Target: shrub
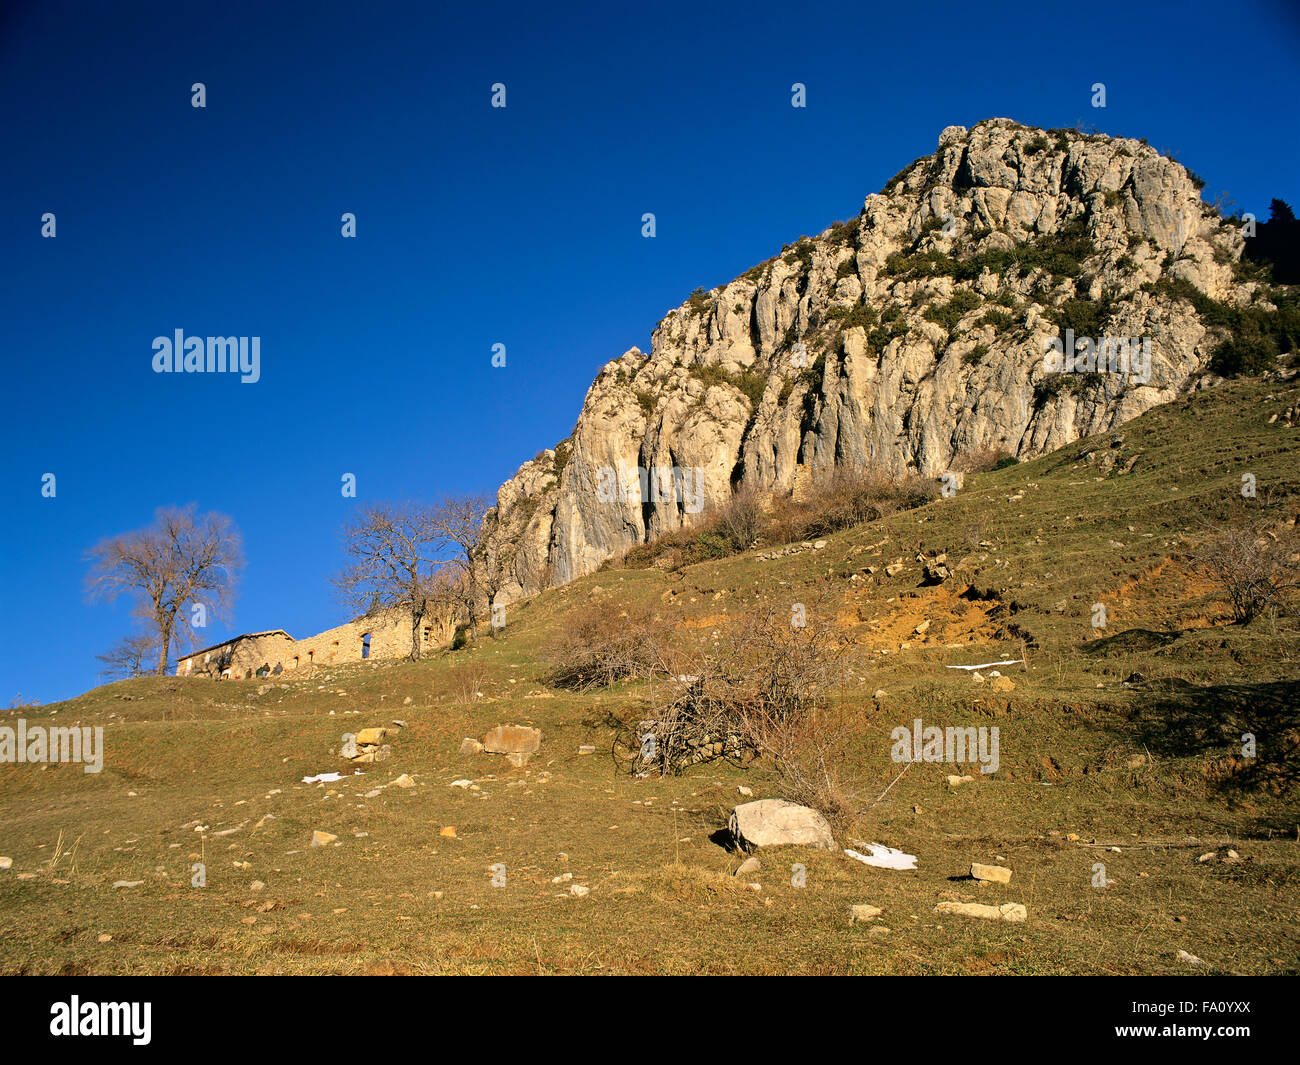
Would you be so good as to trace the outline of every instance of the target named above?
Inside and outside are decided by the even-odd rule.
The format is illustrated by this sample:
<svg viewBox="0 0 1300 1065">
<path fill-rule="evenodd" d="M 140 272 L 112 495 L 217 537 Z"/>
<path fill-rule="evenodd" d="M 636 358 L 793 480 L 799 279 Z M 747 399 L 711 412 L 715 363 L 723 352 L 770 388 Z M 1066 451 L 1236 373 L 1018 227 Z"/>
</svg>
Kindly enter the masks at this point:
<svg viewBox="0 0 1300 1065">
<path fill-rule="evenodd" d="M 1285 526 L 1279 535 L 1271 529 L 1267 517 L 1257 517 L 1253 521 L 1213 528 L 1192 553 L 1193 564 L 1206 573 L 1222 590 L 1228 600 L 1235 622 L 1246 623 L 1267 611 L 1288 610 L 1287 598 L 1300 584 L 1292 557 L 1299 547 L 1293 526 Z"/>
<path fill-rule="evenodd" d="M 629 677 L 648 676 L 654 671 L 663 669 L 669 653 L 665 635 L 669 627 L 655 621 L 650 609 L 627 604 L 620 600 L 596 600 L 576 609 L 543 651 L 550 668 L 548 679 L 554 686 L 583 691 L 610 685 Z"/>
<path fill-rule="evenodd" d="M 761 536 L 764 516 L 759 494 L 752 489 L 743 489 L 733 495 L 730 499 L 717 513 L 713 527 L 726 541 L 732 552 L 741 552 L 749 549 Z"/>
<path fill-rule="evenodd" d="M 988 325 L 993 327 L 997 333 L 1014 326 L 1016 320 L 1015 316 L 1004 310 L 994 308 L 987 311 L 980 320 L 979 325 Z"/>
<path fill-rule="evenodd" d="M 959 289 L 946 304 L 939 306 L 932 306 L 923 313 L 925 318 L 942 326 L 950 335 L 962 317 L 980 305 L 982 301 L 978 294 L 968 289 Z"/>
<path fill-rule="evenodd" d="M 969 365 L 976 365 L 980 363 L 987 354 L 989 350 L 988 345 L 981 342 L 976 344 L 972 350 L 966 353 L 963 357 L 963 362 Z"/>
<path fill-rule="evenodd" d="M 657 398 L 654 393 L 647 391 L 636 391 L 635 396 L 642 410 L 646 417 L 651 416 L 655 411 L 657 404 Z"/>
</svg>

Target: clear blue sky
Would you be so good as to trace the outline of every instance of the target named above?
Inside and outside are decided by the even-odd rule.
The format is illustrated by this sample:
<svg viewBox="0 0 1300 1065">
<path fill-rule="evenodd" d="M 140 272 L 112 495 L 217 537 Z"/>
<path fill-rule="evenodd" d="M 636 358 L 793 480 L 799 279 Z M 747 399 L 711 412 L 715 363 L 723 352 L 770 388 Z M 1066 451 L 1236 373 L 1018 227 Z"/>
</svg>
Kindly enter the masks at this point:
<svg viewBox="0 0 1300 1065">
<path fill-rule="evenodd" d="M 724 283 L 795 238 L 857 213 L 863 198 L 916 157 L 933 152 L 941 128 L 998 116 L 1047 127 L 1087 123 L 1109 133 L 1144 137 L 1207 178 L 1206 198 L 1227 189 L 1240 207 L 1264 216 L 1274 195 L 1300 207 L 1296 112 L 1300 23 L 1290 3 L 1065 5 L 1031 3 L 626 5 L 456 4 L 37 3 L 9 0 L 0 5 L 0 328 L 6 367 L 0 560 L 0 700 L 67 698 L 96 683 L 98 653 L 129 631 L 128 610 L 84 602 L 85 551 L 101 537 L 148 523 L 157 505 L 191 503 L 231 515 L 244 533 L 248 563 L 233 626 L 210 626 L 207 640 L 277 626 L 304 637 L 345 620 L 327 579 L 340 566 L 341 474 L 356 473 L 360 501 L 493 491 L 520 463 L 568 434 L 598 367 L 634 344 L 646 348 L 655 322 L 693 289 Z M 261 382 L 151 372 L 152 340 L 180 327 L 189 334 L 261 336 Z M 342 212 L 357 214 L 358 239 L 340 237 Z M 807 84 L 807 109 L 790 107 L 791 83 Z M 507 108 L 489 107 L 492 83 L 507 84 Z M 1107 84 L 1107 108 L 1089 106 L 1093 82 Z M 641 215 L 656 213 L 658 237 L 641 238 Z M 206 83 L 207 108 L 191 108 L 192 83 Z M 43 213 L 56 213 L 57 238 L 41 239 Z M 495 342 L 507 345 L 507 368 L 489 366 Z M 57 475 L 57 497 L 41 498 L 41 476 Z"/>
</svg>

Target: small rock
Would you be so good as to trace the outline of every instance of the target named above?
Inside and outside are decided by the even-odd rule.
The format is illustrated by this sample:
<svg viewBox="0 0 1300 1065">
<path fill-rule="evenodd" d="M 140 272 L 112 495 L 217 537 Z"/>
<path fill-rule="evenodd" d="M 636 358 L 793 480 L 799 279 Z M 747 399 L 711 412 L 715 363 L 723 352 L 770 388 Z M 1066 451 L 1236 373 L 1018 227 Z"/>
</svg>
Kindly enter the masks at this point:
<svg viewBox="0 0 1300 1065">
<path fill-rule="evenodd" d="M 539 750 L 542 739 L 542 730 L 528 726 L 510 725 L 500 725 L 489 731 L 483 742 L 483 750 L 488 753 L 499 754 L 517 753 L 531 755 Z"/>
<path fill-rule="evenodd" d="M 813 544 L 814 550 L 822 550 L 827 546 L 827 542 L 824 540 L 818 540 Z"/>
<path fill-rule="evenodd" d="M 325 846 L 336 841 L 338 837 L 333 834 L 319 830 L 315 830 L 312 835 L 311 846 L 316 847 Z"/>
<path fill-rule="evenodd" d="M 387 733 L 386 729 L 377 727 L 361 729 L 356 735 L 356 741 L 359 746 L 373 746 L 382 743 Z"/>
<path fill-rule="evenodd" d="M 508 752 L 506 756 L 510 765 L 515 768 L 523 768 L 528 762 L 531 756 L 529 753 L 520 751 Z"/>
<path fill-rule="evenodd" d="M 1066 837 L 1067 841 L 1074 842 L 1078 842 L 1080 838 L 1079 834 L 1071 832 L 1072 833 L 1067 833 Z"/>
<path fill-rule="evenodd" d="M 1197 859 L 1197 863 L 1206 863 L 1215 860 L 1216 856 L 1216 852 L 1207 852 L 1200 855 Z"/>
<path fill-rule="evenodd" d="M 104 944 L 112 941 L 113 937 L 111 934 L 102 933 L 97 936 L 97 942 Z"/>
<path fill-rule="evenodd" d="M 128 889 L 138 887 L 145 882 L 141 880 L 132 881 L 122 880 L 118 880 L 113 883 L 112 887 L 115 889 Z"/>
<path fill-rule="evenodd" d="M 468 738 L 463 738 L 459 753 L 463 755 L 481 753 L 484 748 L 482 743 L 476 739 Z"/>
<path fill-rule="evenodd" d="M 1009 691 L 1014 690 L 1015 686 L 1014 682 L 1004 676 L 997 676 L 991 680 L 991 687 L 996 691 Z"/>
<path fill-rule="evenodd" d="M 554 884 L 566 883 L 571 881 L 573 876 L 571 872 L 566 872 L 551 879 L 551 883 Z"/>
<path fill-rule="evenodd" d="M 7 870 L 13 867 L 13 859 L 10 857 L 4 856 L 6 857 L 0 857 L 0 870 Z"/>
<path fill-rule="evenodd" d="M 746 875 L 760 871 L 762 867 L 758 858 L 751 856 L 746 859 L 737 869 L 734 874 L 736 876 Z"/>
<path fill-rule="evenodd" d="M 415 781 L 407 774 L 402 774 L 397 778 L 390 782 L 389 786 L 407 789 L 415 786 Z"/>
<path fill-rule="evenodd" d="M 440 829 L 440 836 L 448 838 L 458 838 L 456 835 L 456 830 L 454 826 L 445 826 Z"/>
<path fill-rule="evenodd" d="M 950 788 L 955 788 L 964 784 L 973 782 L 975 778 L 969 775 L 948 775 L 945 780 Z"/>
<path fill-rule="evenodd" d="M 850 907 L 850 925 L 854 924 L 860 921 L 866 922 L 871 921 L 883 913 L 882 908 L 867 904 L 855 904 Z"/>
<path fill-rule="evenodd" d="M 921 635 L 925 634 L 930 626 L 930 621 L 926 619 L 916 625 L 913 630 L 914 634 Z"/>
<path fill-rule="evenodd" d="M 1008 884 L 1013 874 L 1011 869 L 1001 866 L 972 863 L 970 867 L 970 875 L 973 879 L 995 883 Z"/>
<path fill-rule="evenodd" d="M 586 897 L 590 892 L 590 888 L 587 886 L 579 884 L 571 884 L 569 890 L 572 897 Z"/>
<path fill-rule="evenodd" d="M 259 892 L 265 889 L 265 883 L 259 880 L 256 880 L 251 883 L 250 888 L 251 892 Z"/>
<path fill-rule="evenodd" d="M 946 901 L 938 903 L 934 912 L 1017 923 L 1027 920 L 1027 910 L 1023 904 L 1013 903 L 1005 903 L 1000 906 L 995 906 L 976 903 L 966 903 Z"/>
<path fill-rule="evenodd" d="M 1177 951 L 1177 959 L 1193 966 L 1201 966 L 1206 965 L 1204 961 L 1198 957 L 1181 949 Z"/>
<path fill-rule="evenodd" d="M 464 789 L 469 789 L 472 785 L 472 781 L 467 779 L 459 779 L 450 783 L 449 787 Z"/>
<path fill-rule="evenodd" d="M 752 797 L 754 793 L 750 787 L 741 785 L 737 787 L 738 794 L 744 797 Z"/>
<path fill-rule="evenodd" d="M 596 753 L 596 747 L 593 745 L 580 745 L 578 749 L 578 755 L 590 755 Z"/>
</svg>

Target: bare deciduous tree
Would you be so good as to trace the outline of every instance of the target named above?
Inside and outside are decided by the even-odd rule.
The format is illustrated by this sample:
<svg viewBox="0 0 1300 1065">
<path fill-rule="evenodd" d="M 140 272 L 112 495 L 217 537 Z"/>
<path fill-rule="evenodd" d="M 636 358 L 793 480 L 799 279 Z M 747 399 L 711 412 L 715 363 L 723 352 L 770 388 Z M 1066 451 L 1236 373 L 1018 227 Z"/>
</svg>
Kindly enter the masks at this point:
<svg viewBox="0 0 1300 1065">
<path fill-rule="evenodd" d="M 446 497 L 434 508 L 434 519 L 444 550 L 455 553 L 457 566 L 461 579 L 459 584 L 471 634 L 477 629 L 479 603 L 487 598 L 490 610 L 488 573 L 483 548 L 484 517 L 494 504 L 488 497 L 477 495 Z"/>
<path fill-rule="evenodd" d="M 92 563 L 87 579 L 87 593 L 92 600 L 113 601 L 125 593 L 135 599 L 135 613 L 156 634 L 158 654 L 157 675 L 165 675 L 172 643 L 183 646 L 192 640 L 193 608 L 200 605 L 205 618 L 226 618 L 233 600 L 239 572 L 244 564 L 240 532 L 229 517 L 213 512 L 197 515 L 195 503 L 182 507 L 160 507 L 151 526 L 102 540 L 87 554 Z"/>
<path fill-rule="evenodd" d="M 344 527 L 344 551 L 350 562 L 334 581 L 342 597 L 361 612 L 372 614 L 383 608 L 407 607 L 411 620 L 411 661 L 418 661 L 421 651 L 420 628 L 425 616 L 447 605 L 454 598 L 458 578 L 456 557 L 450 555 L 439 508 L 414 502 L 366 504 Z"/>
<path fill-rule="evenodd" d="M 158 655 L 158 639 L 156 634 L 148 632 L 140 632 L 125 637 L 106 652 L 95 657 L 105 665 L 104 673 L 113 678 L 134 678 L 142 676 L 152 668 L 150 664 Z"/>
</svg>

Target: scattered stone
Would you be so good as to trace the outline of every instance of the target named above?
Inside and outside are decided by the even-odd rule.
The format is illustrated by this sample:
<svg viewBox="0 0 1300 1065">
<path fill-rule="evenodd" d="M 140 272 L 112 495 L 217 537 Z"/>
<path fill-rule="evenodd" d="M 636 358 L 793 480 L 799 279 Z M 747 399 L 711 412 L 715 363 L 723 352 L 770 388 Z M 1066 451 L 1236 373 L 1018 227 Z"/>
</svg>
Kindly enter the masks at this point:
<svg viewBox="0 0 1300 1065">
<path fill-rule="evenodd" d="M 573 877 L 572 872 L 566 872 L 551 879 L 551 883 L 554 884 L 566 883 L 571 881 Z"/>
<path fill-rule="evenodd" d="M 391 723 L 399 729 L 405 729 L 409 727 L 407 721 L 400 719 L 393 719 Z M 411 702 L 409 696 L 406 701 L 407 703 Z"/>
<path fill-rule="evenodd" d="M 339 753 L 342 758 L 349 760 L 356 759 L 360 753 L 354 734 L 349 733 L 342 735 L 342 741 Z"/>
<path fill-rule="evenodd" d="M 501 725 L 490 730 L 483 740 L 483 748 L 487 753 L 500 754 L 509 754 L 516 753 L 530 755 L 537 752 L 540 747 L 542 736 L 541 730 L 529 726 Z"/>
<path fill-rule="evenodd" d="M 251 892 L 259 892 L 265 889 L 265 883 L 259 880 L 256 880 L 251 883 L 250 888 Z"/>
<path fill-rule="evenodd" d="M 783 799 L 764 799 L 735 806 L 729 819 L 729 829 L 734 840 L 746 848 L 787 845 L 814 846 L 832 850 L 836 847 L 830 826 L 818 811 Z"/>
<path fill-rule="evenodd" d="M 867 904 L 855 904 L 850 907 L 850 925 L 854 924 L 860 921 L 866 922 L 872 921 L 883 913 L 882 908 Z"/>
<path fill-rule="evenodd" d="M 13 867 L 13 859 L 10 857 L 4 856 L 6 857 L 0 857 L 0 870 L 7 870 Z"/>
<path fill-rule="evenodd" d="M 441 828 L 439 834 L 441 837 L 452 838 L 458 838 L 456 834 L 456 830 L 454 826 L 446 826 Z"/>
<path fill-rule="evenodd" d="M 1079 834 L 1071 832 L 1072 833 L 1067 833 L 1066 837 L 1067 841 L 1074 842 L 1078 842 L 1080 838 Z"/>
<path fill-rule="evenodd" d="M 921 635 L 925 634 L 928 630 L 930 626 L 930 621 L 927 618 L 916 625 L 913 630 L 914 634 Z"/>
<path fill-rule="evenodd" d="M 824 549 L 827 545 L 827 541 L 823 540 L 817 540 L 813 545 L 814 550 L 820 550 Z"/>
<path fill-rule="evenodd" d="M 973 879 L 995 883 L 1008 884 L 1013 874 L 1011 869 L 1001 866 L 972 863 L 970 867 L 970 875 Z"/>
<path fill-rule="evenodd" d="M 586 897 L 590 892 L 590 887 L 579 884 L 571 884 L 569 890 L 572 897 Z"/>
<path fill-rule="evenodd" d="M 984 919 L 999 920 L 1016 923 L 1027 920 L 1027 910 L 1023 904 L 1013 903 L 1005 903 L 999 906 L 995 906 L 976 903 L 966 903 L 947 901 L 938 903 L 934 912 Z"/>
<path fill-rule="evenodd" d="M 874 694 L 873 698 L 878 702 L 886 698 L 888 693 L 885 689 L 877 689 Z"/>
<path fill-rule="evenodd" d="M 885 572 L 887 576 L 891 578 L 896 576 L 904 569 L 904 563 L 902 558 L 898 558 L 892 563 L 885 567 Z"/>
<path fill-rule="evenodd" d="M 578 755 L 590 755 L 596 753 L 596 747 L 593 745 L 580 745 L 578 749 Z"/>
<path fill-rule="evenodd" d="M 1197 863 L 1206 863 L 1215 860 L 1216 856 L 1216 852 L 1207 852 L 1200 855 L 1197 859 Z"/>
<path fill-rule="evenodd" d="M 382 743 L 388 731 L 382 727 L 362 728 L 356 735 L 357 743 L 362 746 L 376 746 Z"/>
<path fill-rule="evenodd" d="M 991 682 L 991 687 L 996 691 L 1009 691 L 1014 690 L 1015 686 L 1014 682 L 1004 676 L 999 675 L 993 678 Z"/>
<path fill-rule="evenodd" d="M 737 787 L 738 794 L 744 797 L 752 797 L 754 793 L 752 789 L 747 786 L 741 785 Z"/>
<path fill-rule="evenodd" d="M 449 787 L 464 789 L 469 789 L 472 785 L 472 781 L 467 779 L 459 779 L 450 783 Z"/>
<path fill-rule="evenodd" d="M 1193 966 L 1204 966 L 1206 963 L 1198 957 L 1181 949 L 1177 951 L 1177 959 Z"/>
<path fill-rule="evenodd" d="M 415 781 L 407 774 L 403 774 L 390 782 L 389 786 L 407 789 L 415 786 Z"/>
<path fill-rule="evenodd" d="M 974 782 L 974 777 L 970 775 L 947 775 L 946 782 L 950 788 L 955 788 L 968 783 Z"/>
<path fill-rule="evenodd" d="M 101 944 L 107 943 L 112 941 L 113 937 L 112 934 L 102 933 L 97 936 L 97 942 Z"/>
<path fill-rule="evenodd" d="M 523 768 L 528 762 L 531 756 L 529 753 L 516 751 L 507 753 L 507 760 L 512 767 L 517 768 Z"/>
<path fill-rule="evenodd" d="M 466 737 L 462 741 L 459 752 L 460 754 L 465 755 L 481 753 L 484 749 L 484 745 L 476 739 Z"/>
<path fill-rule="evenodd" d="M 142 885 L 145 882 L 141 880 L 132 881 L 122 880 L 118 880 L 113 883 L 112 887 L 115 889 L 128 889 L 137 887 Z"/>
<path fill-rule="evenodd" d="M 325 846 L 334 842 L 338 839 L 337 835 L 319 830 L 315 830 L 312 835 L 311 846 L 316 847 Z"/>
<path fill-rule="evenodd" d="M 760 871 L 762 867 L 758 858 L 751 856 L 741 863 L 733 875 L 738 876 L 746 875 Z"/>
<path fill-rule="evenodd" d="M 378 797 L 381 793 L 382 789 L 375 788 L 369 791 L 364 794 L 364 797 L 368 799 Z"/>
</svg>

